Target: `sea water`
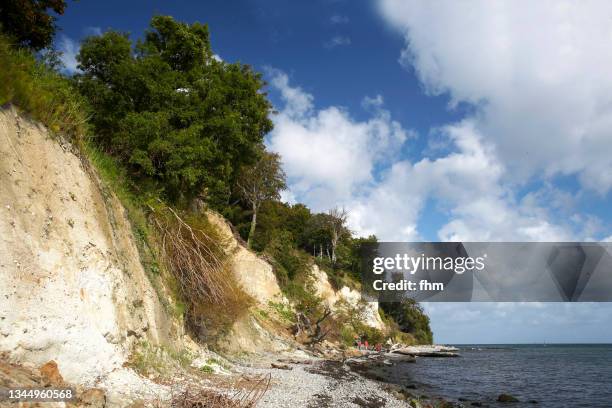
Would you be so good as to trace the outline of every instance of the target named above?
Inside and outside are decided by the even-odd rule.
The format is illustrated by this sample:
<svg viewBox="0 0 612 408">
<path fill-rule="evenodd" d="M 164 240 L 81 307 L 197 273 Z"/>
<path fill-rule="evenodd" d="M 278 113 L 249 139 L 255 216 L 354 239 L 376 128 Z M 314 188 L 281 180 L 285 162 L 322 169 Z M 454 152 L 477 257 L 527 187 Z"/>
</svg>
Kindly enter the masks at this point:
<svg viewBox="0 0 612 408">
<path fill-rule="evenodd" d="M 550 345 L 459 345 L 461 358 L 418 358 L 416 363 L 401 363 L 386 369 L 384 375 L 388 381 L 415 389 L 415 393 L 424 393 L 430 396 L 438 396 L 458 401 L 468 407 L 475 401 L 481 402 L 483 406 L 498 407 L 542 407 L 546 408 L 579 407 L 612 407 L 612 345 L 578 345 L 572 344 Z M 519 399 L 519 403 L 497 403 L 497 396 L 502 393 L 509 394 Z"/>
</svg>

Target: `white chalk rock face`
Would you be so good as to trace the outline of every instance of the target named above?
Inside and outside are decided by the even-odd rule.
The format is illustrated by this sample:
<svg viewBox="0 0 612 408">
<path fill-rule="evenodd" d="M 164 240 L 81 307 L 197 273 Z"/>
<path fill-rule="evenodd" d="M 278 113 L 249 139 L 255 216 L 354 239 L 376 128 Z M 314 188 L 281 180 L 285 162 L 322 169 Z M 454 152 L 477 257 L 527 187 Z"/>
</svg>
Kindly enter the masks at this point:
<svg viewBox="0 0 612 408">
<path fill-rule="evenodd" d="M 378 302 L 368 298 L 364 298 L 360 292 L 345 286 L 336 292 L 330 283 L 326 272 L 320 269 L 317 265 L 313 265 L 311 272 L 314 279 L 314 287 L 317 295 L 321 297 L 327 306 L 333 311 L 338 301 L 343 300 L 351 305 L 355 306 L 364 301 L 364 323 L 371 327 L 381 330 L 385 327 L 378 311 Z"/>
<path fill-rule="evenodd" d="M 235 237 L 229 225 L 226 220 L 216 213 L 208 210 L 207 214 L 210 222 L 216 226 L 221 235 L 225 250 L 230 256 L 231 268 L 237 281 L 246 293 L 252 297 L 258 302 L 263 305 L 267 305 L 269 301 L 275 301 L 284 300 L 284 296 L 282 293 L 271 265 L 254 253 L 245 248 Z"/>
<path fill-rule="evenodd" d="M 95 174 L 83 164 L 79 158 L 51 137 L 43 127 L 21 117 L 13 108 L 0 110 L 0 351 L 6 351 L 14 361 L 42 364 L 50 360 L 57 361 L 62 376 L 68 381 L 88 385 L 103 385 L 104 381 L 117 377 L 133 343 L 145 339 L 154 344 L 165 341 L 169 322 L 140 263 L 138 251 L 124 209 L 114 195 L 101 187 Z"/>
</svg>

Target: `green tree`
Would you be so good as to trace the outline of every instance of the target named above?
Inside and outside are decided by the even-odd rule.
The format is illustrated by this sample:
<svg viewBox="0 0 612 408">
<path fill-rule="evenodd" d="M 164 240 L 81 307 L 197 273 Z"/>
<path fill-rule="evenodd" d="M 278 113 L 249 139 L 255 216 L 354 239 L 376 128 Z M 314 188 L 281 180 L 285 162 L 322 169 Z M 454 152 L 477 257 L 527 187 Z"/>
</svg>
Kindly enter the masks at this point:
<svg viewBox="0 0 612 408">
<path fill-rule="evenodd" d="M 346 239 L 346 255 L 341 258 L 342 263 L 341 267 L 348 269 L 352 278 L 357 281 L 361 281 L 362 277 L 363 257 L 364 256 L 363 249 L 363 245 L 374 244 L 378 242 L 376 235 L 371 235 L 367 237 L 350 238 Z"/>
<path fill-rule="evenodd" d="M 381 305 L 383 310 L 387 315 L 392 317 L 399 326 L 400 330 L 403 332 L 412 334 L 420 344 L 431 344 L 433 341 L 433 335 L 430 327 L 429 318 L 424 312 L 421 306 L 414 299 L 407 299 L 401 302 L 382 302 Z"/>
<path fill-rule="evenodd" d="M 328 248 L 331 237 L 328 225 L 328 215 L 323 213 L 317 213 L 312 216 L 309 221 L 304 232 L 304 239 L 309 250 L 312 250 L 313 256 L 323 257 L 323 248 L 329 249 Z"/>
<path fill-rule="evenodd" d="M 282 235 L 282 241 L 288 240 L 288 244 L 296 248 L 296 242 L 294 232 L 289 227 L 287 223 L 290 216 L 291 206 L 276 200 L 268 200 L 261 203 L 257 213 L 257 232 L 252 238 L 251 246 L 253 250 L 261 251 L 265 250 L 270 244 L 273 241 Z M 243 215 L 245 221 L 241 223 L 242 229 L 242 234 L 245 240 L 248 238 L 252 219 L 252 211 L 249 205 L 248 210 Z"/>
<path fill-rule="evenodd" d="M 257 213 L 262 202 L 269 200 L 278 200 L 280 197 L 280 192 L 286 188 L 285 175 L 282 169 L 280 158 L 278 154 L 263 151 L 259 159 L 254 165 L 243 168 L 237 180 L 237 186 L 242 197 L 251 206 L 252 216 L 247 242 L 247 245 L 250 249 L 255 231 L 257 219 Z"/>
<path fill-rule="evenodd" d="M 310 209 L 303 204 L 297 203 L 288 208 L 286 219 L 284 223 L 284 228 L 288 229 L 293 235 L 296 246 L 308 250 L 307 239 L 305 233 L 307 226 L 312 216 Z"/>
<path fill-rule="evenodd" d="M 66 6 L 65 0 L 3 0 L 0 4 L 0 25 L 3 31 L 14 38 L 20 45 L 28 47 L 36 51 L 49 47 L 52 43 L 57 28 L 56 21 L 56 17 L 49 13 L 53 12 L 61 16 L 64 13 Z"/>
<path fill-rule="evenodd" d="M 297 204 L 291 205 L 273 200 L 267 200 L 262 203 L 257 214 L 257 232 L 253 238 L 252 243 L 252 248 L 258 251 L 264 250 L 269 244 L 274 239 L 282 232 L 288 232 L 284 235 L 284 239 L 289 239 L 292 245 L 296 248 L 308 250 L 310 248 L 306 245 L 307 235 L 306 237 L 307 226 L 312 215 L 309 209 L 303 204 Z M 250 223 L 252 214 L 249 208 L 248 216 L 248 220 L 244 216 L 233 220 L 237 225 L 242 236 L 247 239 L 250 228 Z"/>
<path fill-rule="evenodd" d="M 273 128 L 269 116 L 271 106 L 262 90 L 264 85 L 260 74 L 239 63 L 229 64 L 215 59 L 210 46 L 208 26 L 197 23 L 187 25 L 166 16 L 155 16 L 144 38 L 133 47 L 127 34 L 112 31 L 86 39 L 77 58 L 82 73 L 74 78 L 81 93 L 86 96 L 92 106 L 91 119 L 96 131 L 96 140 L 103 149 L 121 159 L 141 185 L 160 190 L 172 201 L 189 201 L 201 195 L 216 208 L 223 207 L 227 202 L 239 168 L 254 162 L 261 147 L 264 135 Z"/>
</svg>

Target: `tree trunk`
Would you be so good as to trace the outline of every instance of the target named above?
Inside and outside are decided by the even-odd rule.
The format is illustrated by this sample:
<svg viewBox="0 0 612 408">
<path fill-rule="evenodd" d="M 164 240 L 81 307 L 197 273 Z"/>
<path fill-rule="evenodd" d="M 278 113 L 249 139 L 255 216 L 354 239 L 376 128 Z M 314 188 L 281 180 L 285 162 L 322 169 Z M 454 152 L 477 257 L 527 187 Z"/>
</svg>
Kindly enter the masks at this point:
<svg viewBox="0 0 612 408">
<path fill-rule="evenodd" d="M 250 229 L 247 241 L 247 247 L 251 250 L 252 240 L 255 232 L 257 215 L 257 206 L 253 204 L 253 212 L 252 219 L 250 227 Z"/>
<path fill-rule="evenodd" d="M 331 244 L 332 248 L 331 260 L 333 265 L 335 265 L 336 261 L 336 250 L 338 239 L 338 235 L 336 231 L 333 231 L 332 234 Z"/>
</svg>

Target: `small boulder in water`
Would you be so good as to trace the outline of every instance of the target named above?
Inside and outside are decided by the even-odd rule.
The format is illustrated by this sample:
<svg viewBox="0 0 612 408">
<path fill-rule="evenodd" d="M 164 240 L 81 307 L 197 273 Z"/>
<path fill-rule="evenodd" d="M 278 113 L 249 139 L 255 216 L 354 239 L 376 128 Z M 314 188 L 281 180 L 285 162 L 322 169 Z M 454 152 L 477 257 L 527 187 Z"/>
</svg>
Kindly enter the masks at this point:
<svg viewBox="0 0 612 408">
<path fill-rule="evenodd" d="M 509 394 L 507 394 L 503 393 L 499 395 L 497 399 L 498 402 L 507 403 L 514 402 L 518 402 L 518 399 L 513 396 Z"/>
</svg>

